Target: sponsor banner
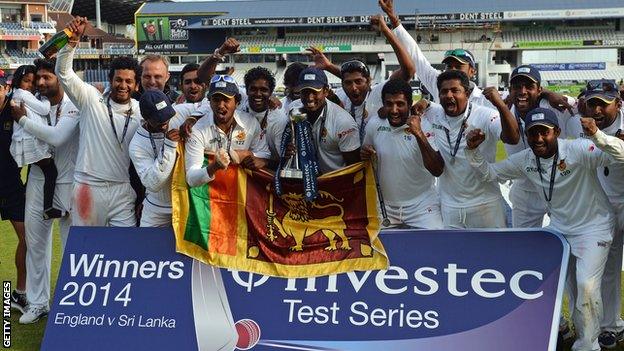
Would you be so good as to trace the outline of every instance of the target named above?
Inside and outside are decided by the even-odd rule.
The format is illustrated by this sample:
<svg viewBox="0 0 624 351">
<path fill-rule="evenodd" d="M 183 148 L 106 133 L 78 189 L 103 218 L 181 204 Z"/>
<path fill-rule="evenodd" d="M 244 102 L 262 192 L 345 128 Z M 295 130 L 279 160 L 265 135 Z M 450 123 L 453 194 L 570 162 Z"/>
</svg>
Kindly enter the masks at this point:
<svg viewBox="0 0 624 351">
<path fill-rule="evenodd" d="M 606 62 L 590 62 L 588 63 L 569 63 L 547 64 L 530 64 L 535 67 L 541 71 L 553 71 L 588 70 L 606 70 Z"/>
<path fill-rule="evenodd" d="M 136 18 L 136 36 L 139 54 L 152 53 L 161 53 L 165 54 L 178 53 L 185 53 L 189 51 L 188 45 L 189 37 L 189 32 L 187 28 L 193 17 L 183 16 L 155 16 L 145 17 L 141 16 Z"/>
<path fill-rule="evenodd" d="M 583 46 L 583 41 L 579 40 L 569 40 L 567 41 L 519 41 L 514 43 L 513 47 L 522 48 L 542 48 L 563 47 L 576 47 Z"/>
<path fill-rule="evenodd" d="M 547 10 L 508 11 L 504 11 L 503 18 L 506 20 L 532 20 L 549 19 L 572 18 L 594 18 L 617 17 L 624 17 L 624 7 L 618 7 L 616 8 L 603 8 L 581 9 L 569 9 Z"/>
<path fill-rule="evenodd" d="M 308 46 L 241 46 L 240 51 L 242 53 L 298 53 L 305 52 Z M 352 45 L 337 45 L 333 46 L 329 45 L 324 46 L 322 45 L 316 47 L 325 52 L 352 52 Z"/>
<path fill-rule="evenodd" d="M 370 23 L 370 15 L 352 15 L 350 16 L 323 16 L 301 17 L 261 18 L 224 18 L 214 17 L 201 19 L 201 27 L 241 27 L 264 26 L 279 26 L 302 25 L 308 26 L 315 25 L 361 25 Z M 466 13 L 438 14 L 417 14 L 399 15 L 401 21 L 408 23 L 433 21 L 437 23 L 452 22 L 493 22 L 503 20 L 504 16 L 503 12 L 468 12 Z"/>
<path fill-rule="evenodd" d="M 182 350 L 380 350 L 458 350 L 555 350 L 556 336 L 569 247 L 561 235 L 546 231 L 386 231 L 380 235 L 392 262 L 389 270 L 356 272 L 308 279 L 286 279 L 214 268 L 174 252 L 174 237 L 171 229 L 149 228 L 96 228 L 72 227 L 66 247 L 55 293 L 54 305 L 48 317 L 42 350 L 109 350 L 113 349 Z"/>
</svg>

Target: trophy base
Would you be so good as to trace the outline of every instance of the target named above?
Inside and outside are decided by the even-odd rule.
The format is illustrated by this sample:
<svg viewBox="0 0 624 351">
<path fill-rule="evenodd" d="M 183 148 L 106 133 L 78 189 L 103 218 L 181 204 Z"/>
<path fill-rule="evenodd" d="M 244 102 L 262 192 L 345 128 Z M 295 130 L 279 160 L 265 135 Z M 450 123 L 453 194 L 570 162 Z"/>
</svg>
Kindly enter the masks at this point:
<svg viewBox="0 0 624 351">
<path fill-rule="evenodd" d="M 303 173 L 301 170 L 295 169 L 284 169 L 280 171 L 280 176 L 281 178 L 298 179 L 302 179 L 303 177 Z"/>
</svg>

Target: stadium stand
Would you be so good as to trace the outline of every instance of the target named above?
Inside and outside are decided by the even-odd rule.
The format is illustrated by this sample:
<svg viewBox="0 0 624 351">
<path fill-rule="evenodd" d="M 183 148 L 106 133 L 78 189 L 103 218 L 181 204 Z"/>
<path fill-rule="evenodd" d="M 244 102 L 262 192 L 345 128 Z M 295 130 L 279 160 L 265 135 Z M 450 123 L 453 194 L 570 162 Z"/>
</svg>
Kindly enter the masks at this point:
<svg viewBox="0 0 624 351">
<path fill-rule="evenodd" d="M 527 42 L 558 41 L 595 40 L 600 40 L 609 39 L 614 40 L 623 35 L 622 34 L 618 35 L 614 30 L 600 29 L 580 29 L 576 30 L 552 30 L 548 31 L 532 30 L 523 30 L 503 32 L 503 41 L 510 42 L 514 42 L 523 41 Z"/>
<path fill-rule="evenodd" d="M 23 27 L 20 23 L 12 22 L 0 22 L 0 30 L 5 34 L 10 35 L 14 35 L 18 36 L 22 35 L 26 36 L 27 35 L 40 35 L 39 31 L 29 28 Z"/>
</svg>

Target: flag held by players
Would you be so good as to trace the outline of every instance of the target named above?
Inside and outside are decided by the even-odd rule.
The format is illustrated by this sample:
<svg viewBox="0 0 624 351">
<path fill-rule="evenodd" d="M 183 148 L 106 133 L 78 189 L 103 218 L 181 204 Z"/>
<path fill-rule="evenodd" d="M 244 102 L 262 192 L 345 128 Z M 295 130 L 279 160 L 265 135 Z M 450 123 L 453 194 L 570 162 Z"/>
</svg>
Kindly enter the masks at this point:
<svg viewBox="0 0 624 351">
<path fill-rule="evenodd" d="M 350 271 L 384 269 L 388 268 L 388 260 L 378 236 L 379 228 L 376 191 L 372 169 L 368 164 L 361 163 L 318 177 L 319 195 L 314 202 L 305 202 L 300 183 L 283 182 L 284 191 L 282 196 L 275 195 L 272 174 L 264 171 L 252 172 L 233 166 L 218 172 L 214 181 L 202 186 L 189 188 L 185 179 L 184 158 L 180 146 L 178 160 L 174 170 L 172 186 L 173 220 L 177 251 L 209 264 L 221 267 L 281 277 L 308 277 L 342 273 Z"/>
</svg>

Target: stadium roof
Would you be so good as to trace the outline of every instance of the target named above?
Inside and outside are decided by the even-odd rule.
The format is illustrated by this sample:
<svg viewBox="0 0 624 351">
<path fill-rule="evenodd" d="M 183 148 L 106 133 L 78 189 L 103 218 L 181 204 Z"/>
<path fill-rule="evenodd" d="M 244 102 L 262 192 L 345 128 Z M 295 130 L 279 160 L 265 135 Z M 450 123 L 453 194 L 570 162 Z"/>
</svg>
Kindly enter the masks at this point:
<svg viewBox="0 0 624 351">
<path fill-rule="evenodd" d="M 242 0 L 240 1 L 199 1 L 177 2 L 148 2 L 140 10 L 140 15 L 161 14 L 217 15 L 221 18 L 269 18 L 311 16 L 341 16 L 368 15 L 382 13 L 375 0 L 342 1 L 330 0 Z M 514 0 L 481 1 L 469 0 L 456 0 L 443 2 L 418 0 L 395 0 L 395 10 L 400 15 L 414 15 L 417 10 L 419 14 L 437 14 L 518 11 L 563 10 L 615 8 L 624 7 L 622 0 L 604 0 L 590 1 L 568 0 L 526 0 L 522 1 Z"/>
<path fill-rule="evenodd" d="M 100 4 L 101 18 L 103 22 L 114 24 L 134 24 L 134 14 L 141 5 L 147 1 L 144 0 L 100 0 Z M 91 22 L 95 22 L 96 16 L 96 11 L 95 6 L 96 0 L 73 0 L 73 5 L 71 13 L 74 15 L 83 16 L 87 17 Z M 149 0 L 146 2 L 153 1 L 155 0 Z"/>
</svg>

